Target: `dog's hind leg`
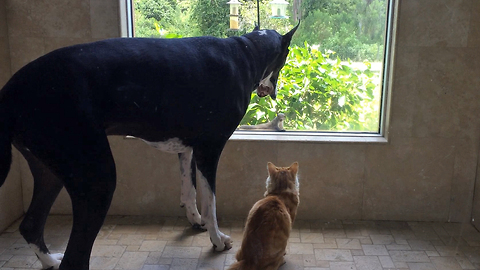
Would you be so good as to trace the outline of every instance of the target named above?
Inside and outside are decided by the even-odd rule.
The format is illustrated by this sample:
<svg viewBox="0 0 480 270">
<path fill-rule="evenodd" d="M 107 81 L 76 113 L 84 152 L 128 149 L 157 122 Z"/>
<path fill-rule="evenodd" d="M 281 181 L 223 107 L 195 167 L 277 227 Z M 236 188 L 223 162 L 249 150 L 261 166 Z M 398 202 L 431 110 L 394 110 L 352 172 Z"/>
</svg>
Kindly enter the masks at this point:
<svg viewBox="0 0 480 270">
<path fill-rule="evenodd" d="M 16 148 L 20 151 L 27 161 L 34 179 L 34 187 L 32 200 L 19 229 L 22 235 L 26 241 L 33 250 L 40 261 L 44 270 L 52 267 L 57 270 L 64 255 L 59 253 L 55 254 L 51 254 L 44 242 L 44 226 L 51 207 L 63 186 L 62 182 L 27 149 L 16 144 Z"/>
<path fill-rule="evenodd" d="M 193 158 L 193 152 L 191 148 L 186 151 L 186 152 L 178 154 L 180 163 L 181 179 L 182 183 L 181 190 L 181 207 L 185 207 L 186 213 L 187 218 L 194 228 L 201 229 L 201 217 L 198 211 L 196 200 L 196 164 Z"/>
<path fill-rule="evenodd" d="M 73 217 L 73 224 L 67 247 L 59 268 L 63 270 L 88 270 L 91 250 L 96 237 L 103 223 L 112 199 L 115 188 L 116 176 L 115 164 L 105 132 L 102 127 L 94 122 L 94 118 L 86 116 L 81 112 L 65 109 L 61 114 L 55 113 L 40 116 L 32 115 L 24 122 L 24 132 L 19 136 L 26 147 L 61 180 L 71 198 Z"/>
<path fill-rule="evenodd" d="M 116 184 L 116 174 L 114 161 L 111 153 L 106 135 L 95 138 L 88 139 L 88 144 L 77 143 L 75 146 L 80 151 L 83 156 L 69 162 L 74 169 L 68 174 L 65 182 L 65 186 L 72 200 L 73 216 L 73 225 L 72 230 L 64 257 L 59 269 L 88 269 L 91 251 L 97 235 L 104 221 L 112 199 Z"/>
<path fill-rule="evenodd" d="M 202 223 L 209 233 L 211 241 L 217 251 L 229 250 L 232 246 L 231 240 L 229 236 L 222 233 L 219 229 L 216 214 L 216 207 L 215 186 L 217 166 L 224 144 L 219 145 L 218 142 L 204 142 L 200 147 L 194 148 L 194 157 L 197 163 L 197 166 L 200 172 L 200 178 L 197 185 L 201 191 L 201 216 Z"/>
</svg>

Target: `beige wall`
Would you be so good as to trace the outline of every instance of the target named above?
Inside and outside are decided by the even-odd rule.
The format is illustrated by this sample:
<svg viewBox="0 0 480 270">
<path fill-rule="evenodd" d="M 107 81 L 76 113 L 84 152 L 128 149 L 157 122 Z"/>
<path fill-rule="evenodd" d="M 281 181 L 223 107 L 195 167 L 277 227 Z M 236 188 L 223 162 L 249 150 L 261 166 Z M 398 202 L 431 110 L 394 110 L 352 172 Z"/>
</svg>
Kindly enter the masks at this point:
<svg viewBox="0 0 480 270">
<path fill-rule="evenodd" d="M 313 143 L 229 141 L 220 160 L 218 175 L 217 202 L 219 216 L 245 216 L 251 205 L 263 195 L 267 160 L 280 165 L 286 165 L 299 160 L 301 172 L 301 202 L 298 218 L 457 221 L 465 222 L 471 220 L 473 195 L 479 151 L 480 75 L 480 2 L 476 0 L 399 0 L 398 26 L 390 113 L 389 142 L 385 144 L 365 143 Z M 22 1 L 7 0 L 7 12 L 12 70 L 16 70 L 29 61 L 55 48 L 65 45 L 119 35 L 118 24 L 117 1 L 86 0 Z M 179 208 L 180 180 L 176 155 L 168 154 L 149 148 L 140 141 L 111 137 L 112 148 L 117 163 L 118 183 L 110 214 L 147 215 L 183 215 L 183 210 Z M 32 188 L 31 176 L 26 173 L 27 165 L 20 160 L 25 206 L 28 205 Z M 63 192 L 53 209 L 53 213 L 70 213 L 70 202 Z M 476 199 L 475 215 L 480 219 L 480 198 Z"/>
<path fill-rule="evenodd" d="M 3 186 L 0 189 L 0 232 L 14 221 L 23 215 L 23 209 L 22 192 L 20 172 L 18 162 L 15 162 L 11 167 L 11 171 Z M 4 85 L 11 75 L 10 63 L 8 35 L 6 15 L 5 0 L 0 0 L 0 86 Z M 18 152 L 14 151 L 12 159 L 16 161 Z"/>
</svg>

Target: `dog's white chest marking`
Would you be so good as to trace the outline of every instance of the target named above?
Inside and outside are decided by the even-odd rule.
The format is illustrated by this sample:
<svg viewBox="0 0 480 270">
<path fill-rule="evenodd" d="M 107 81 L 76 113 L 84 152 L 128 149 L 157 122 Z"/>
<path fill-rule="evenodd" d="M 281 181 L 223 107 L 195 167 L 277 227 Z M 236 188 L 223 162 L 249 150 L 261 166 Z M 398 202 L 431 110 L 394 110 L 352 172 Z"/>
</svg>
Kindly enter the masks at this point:
<svg viewBox="0 0 480 270">
<path fill-rule="evenodd" d="M 191 148 L 183 144 L 181 140 L 177 138 L 172 138 L 165 141 L 156 142 L 152 142 L 148 141 L 142 139 L 144 142 L 153 147 L 159 150 L 170 153 L 183 153 L 190 149 Z"/>
<path fill-rule="evenodd" d="M 270 74 L 268 76 L 261 80 L 259 84 L 262 85 L 270 87 L 273 87 L 273 85 L 270 80 L 271 76 L 272 78 L 273 72 L 270 72 Z"/>
<path fill-rule="evenodd" d="M 267 34 L 266 30 L 260 30 L 259 33 L 259 35 L 267 35 Z"/>
</svg>

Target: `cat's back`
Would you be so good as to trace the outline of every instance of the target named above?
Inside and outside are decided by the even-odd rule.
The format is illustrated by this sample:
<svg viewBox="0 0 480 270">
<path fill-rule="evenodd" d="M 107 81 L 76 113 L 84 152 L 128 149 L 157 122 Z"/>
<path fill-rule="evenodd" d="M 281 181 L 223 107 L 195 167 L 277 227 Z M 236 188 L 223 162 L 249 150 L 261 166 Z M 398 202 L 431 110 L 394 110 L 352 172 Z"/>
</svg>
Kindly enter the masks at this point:
<svg viewBox="0 0 480 270">
<path fill-rule="evenodd" d="M 268 196 L 260 200 L 255 203 L 250 212 L 247 223 L 247 230 L 251 229 L 257 231 L 262 231 L 267 232 L 271 230 L 284 232 L 288 234 L 291 228 L 291 218 L 287 208 L 283 202 L 276 196 Z"/>
</svg>

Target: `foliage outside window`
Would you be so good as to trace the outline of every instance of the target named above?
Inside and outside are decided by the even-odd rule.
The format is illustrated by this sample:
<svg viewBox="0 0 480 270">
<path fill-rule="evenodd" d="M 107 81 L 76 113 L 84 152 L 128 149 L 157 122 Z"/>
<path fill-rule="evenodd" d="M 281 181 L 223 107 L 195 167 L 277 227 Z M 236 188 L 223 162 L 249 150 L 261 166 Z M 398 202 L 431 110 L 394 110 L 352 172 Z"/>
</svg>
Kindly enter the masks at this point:
<svg viewBox="0 0 480 270">
<path fill-rule="evenodd" d="M 277 101 L 269 98 L 258 98 L 253 92 L 251 103 L 241 124 L 253 125 L 271 121 L 279 112 L 286 115 L 284 126 L 286 130 L 375 132 L 379 132 L 381 95 L 387 8 L 388 0 L 289 0 L 289 19 L 276 19 L 270 18 L 269 0 L 260 0 L 261 28 L 274 29 L 283 34 L 292 28 L 300 18 L 302 22 L 292 41 L 289 56 L 279 78 Z M 229 9 L 226 0 L 134 0 L 135 36 L 166 38 L 209 35 L 219 37 L 241 35 L 253 30 L 257 19 L 256 0 L 241 0 L 240 17 L 240 31 L 229 31 L 228 19 Z"/>
</svg>

